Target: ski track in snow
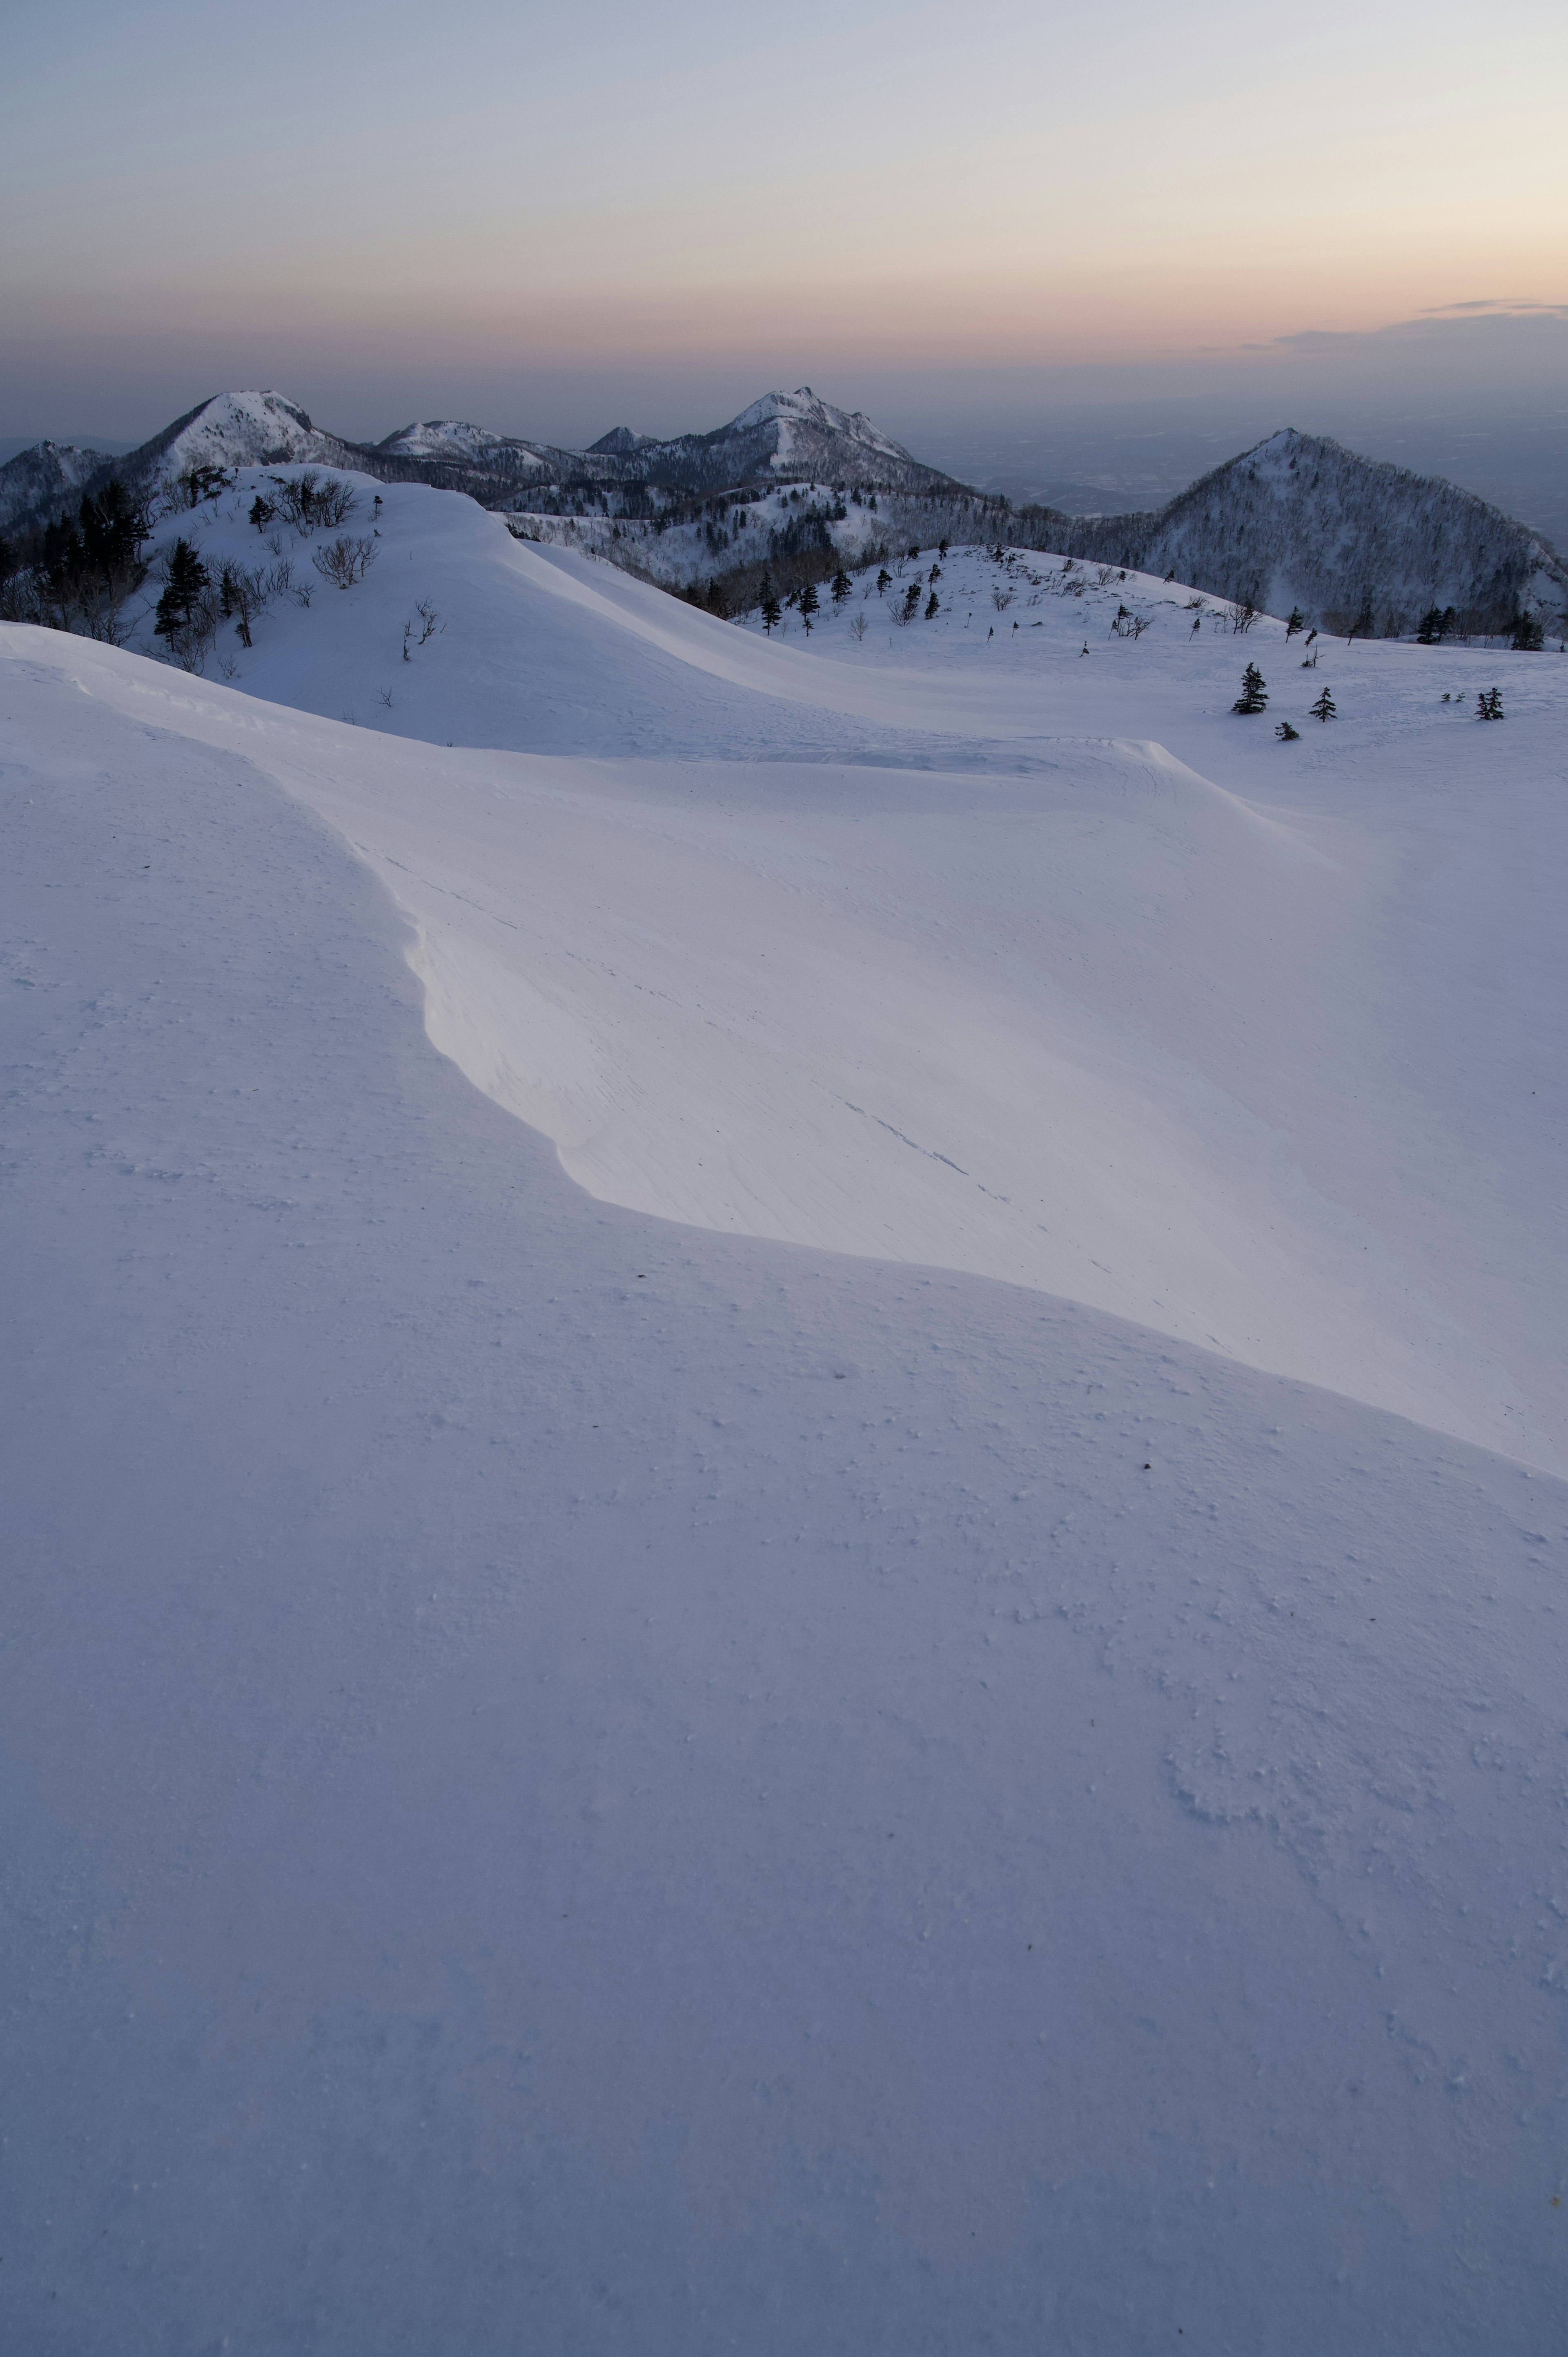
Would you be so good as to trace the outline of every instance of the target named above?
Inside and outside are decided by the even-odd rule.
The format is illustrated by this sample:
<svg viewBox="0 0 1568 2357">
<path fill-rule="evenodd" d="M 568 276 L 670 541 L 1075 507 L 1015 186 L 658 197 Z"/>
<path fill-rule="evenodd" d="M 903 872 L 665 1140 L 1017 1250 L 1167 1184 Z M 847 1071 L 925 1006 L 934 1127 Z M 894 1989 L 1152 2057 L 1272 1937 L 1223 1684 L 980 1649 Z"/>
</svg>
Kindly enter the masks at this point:
<svg viewBox="0 0 1568 2357">
<path fill-rule="evenodd" d="M 1563 695 L 1552 659 L 1359 646 L 1300 679 L 1280 633 L 1107 642 L 1058 598 L 1033 649 L 943 626 L 768 646 L 593 565 L 519 547 L 467 503 L 419 489 L 386 494 L 381 558 L 362 588 L 268 615 L 232 687 L 42 632 L 1 630 L 8 1473 L 0 1723 L 8 1803 L 4 2289 L 18 2348 L 95 2352 L 543 2348 L 643 2352 L 1145 2349 L 1536 2352 L 1561 2319 L 1564 1989 L 1561 1148 Z M 1294 748 L 1227 711 L 1248 653 L 1288 714 L 1331 677 L 1343 721 Z M 447 615 L 446 636 L 401 667 L 402 566 Z M 955 551 L 944 575 L 983 620 L 994 568 Z M 1467 711 L 1498 678 L 1510 719 L 1482 731 Z"/>
</svg>

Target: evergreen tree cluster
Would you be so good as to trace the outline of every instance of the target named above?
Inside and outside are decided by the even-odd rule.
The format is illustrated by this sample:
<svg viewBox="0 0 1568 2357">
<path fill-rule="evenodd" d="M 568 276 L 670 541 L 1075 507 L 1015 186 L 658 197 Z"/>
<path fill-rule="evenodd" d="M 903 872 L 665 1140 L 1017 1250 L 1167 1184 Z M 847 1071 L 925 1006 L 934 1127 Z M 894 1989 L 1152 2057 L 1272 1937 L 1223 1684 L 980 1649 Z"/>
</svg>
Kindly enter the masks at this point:
<svg viewBox="0 0 1568 2357">
<path fill-rule="evenodd" d="M 0 568 L 0 579 L 10 576 L 13 593 L 6 598 L 6 616 L 119 642 L 124 630 L 117 612 L 145 575 L 141 554 L 150 530 L 145 500 L 134 497 L 117 479 L 113 479 L 95 495 L 83 496 L 76 514 L 47 525 L 28 551 L 12 550 Z"/>
</svg>

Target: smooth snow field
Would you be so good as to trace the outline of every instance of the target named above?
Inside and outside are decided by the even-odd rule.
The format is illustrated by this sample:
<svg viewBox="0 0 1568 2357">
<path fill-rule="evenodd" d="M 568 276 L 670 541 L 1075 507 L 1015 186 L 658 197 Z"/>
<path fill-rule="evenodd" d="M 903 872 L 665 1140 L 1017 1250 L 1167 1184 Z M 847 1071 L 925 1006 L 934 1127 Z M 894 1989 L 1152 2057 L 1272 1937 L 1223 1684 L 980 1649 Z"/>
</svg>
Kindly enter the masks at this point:
<svg viewBox="0 0 1568 2357">
<path fill-rule="evenodd" d="M 386 489 L 368 577 L 284 597 L 200 676 L 59 634 L 0 628 L 7 1440 L 0 1740 L 6 1800 L 1 2343 L 57 2353 L 824 2352 L 1539 2352 L 1563 2315 L 1568 1873 L 1563 1107 L 1568 659 L 1472 649 L 1303 642 L 1136 576 L 1074 593 L 1057 559 L 950 552 L 932 622 L 891 619 L 913 573 L 768 641 L 589 560 L 525 545 L 459 496 Z M 174 529 L 251 565 L 255 475 Z M 1268 677 L 1266 715 L 1230 714 L 1247 660 Z"/>
</svg>

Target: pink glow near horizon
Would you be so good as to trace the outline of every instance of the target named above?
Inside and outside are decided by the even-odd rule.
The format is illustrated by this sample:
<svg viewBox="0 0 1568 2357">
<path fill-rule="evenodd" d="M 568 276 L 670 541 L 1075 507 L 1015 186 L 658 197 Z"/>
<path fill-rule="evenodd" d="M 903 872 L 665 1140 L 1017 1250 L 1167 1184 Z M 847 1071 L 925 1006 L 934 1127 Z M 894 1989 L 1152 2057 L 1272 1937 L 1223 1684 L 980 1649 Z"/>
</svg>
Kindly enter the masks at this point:
<svg viewBox="0 0 1568 2357">
<path fill-rule="evenodd" d="M 177 367 L 192 399 L 223 382 L 317 371 L 358 382 L 377 367 L 431 386 L 544 372 L 746 376 L 757 384 L 832 373 L 846 395 L 864 372 L 1148 364 L 1269 346 L 1303 329 L 1362 332 L 1475 298 L 1568 296 L 1568 200 L 1558 159 L 1568 11 L 1522 0 L 1480 45 L 1458 0 L 1398 0 L 1374 13 L 1327 0 L 1308 28 L 1218 0 L 1184 13 L 1136 0 L 1106 19 L 1005 0 L 975 21 L 922 0 L 843 10 L 801 0 L 789 32 L 697 0 L 654 21 L 622 0 L 589 0 L 569 20 L 462 0 L 439 21 L 402 0 L 317 11 L 279 0 L 261 54 L 241 22 L 180 0 L 128 16 L 100 0 L 66 0 L 12 36 L 0 120 L 0 304 L 8 325 L 0 393 L 16 414 L 71 371 L 101 399 Z"/>
</svg>

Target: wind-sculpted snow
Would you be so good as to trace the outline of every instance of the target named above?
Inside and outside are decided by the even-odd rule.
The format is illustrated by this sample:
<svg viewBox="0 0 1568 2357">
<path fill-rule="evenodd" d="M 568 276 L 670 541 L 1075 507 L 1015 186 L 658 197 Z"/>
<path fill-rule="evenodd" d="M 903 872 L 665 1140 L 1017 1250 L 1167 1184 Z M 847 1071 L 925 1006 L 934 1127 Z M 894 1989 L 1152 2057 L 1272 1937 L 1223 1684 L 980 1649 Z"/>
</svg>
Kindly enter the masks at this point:
<svg viewBox="0 0 1568 2357">
<path fill-rule="evenodd" d="M 0 1718 L 7 1808 L 4 2188 L 7 2337 L 20 2349 L 134 2357 L 182 2348 L 394 2357 L 525 2345 L 622 2357 L 1135 2349 L 1539 2352 L 1562 2315 L 1563 1487 L 1512 1462 L 1026 1287 L 719 1234 L 594 1201 L 426 1041 L 392 904 L 274 773 L 405 806 L 415 787 L 506 821 L 524 765 L 371 737 L 48 633 L 0 631 L 5 931 L 6 1604 Z M 815 924 L 823 848 L 758 781 L 726 871 L 745 895 L 758 833 L 789 837 L 801 920 Z M 933 783 L 888 776 L 838 839 L 852 872 Z M 662 890 L 678 830 L 656 823 L 642 923 L 703 925 L 702 899 Z M 1170 770 L 1168 825 L 1227 841 L 1226 798 Z M 584 806 L 615 839 L 671 792 L 614 777 Z M 920 906 L 897 823 L 884 904 L 860 938 L 902 957 L 891 904 Z M 844 818 L 853 776 L 822 768 L 778 782 Z M 619 915 L 562 956 L 638 958 Z M 1093 772 L 1133 830 L 1151 786 Z M 1242 814 L 1242 833 L 1295 859 L 1286 820 Z M 691 777 L 691 808 L 714 861 L 714 782 Z M 538 826 L 533 856 L 570 893 L 572 856 Z M 587 773 L 530 798 L 569 817 Z M 1306 870 L 1352 837 L 1331 813 Z M 1126 884 L 1158 907 L 1155 853 Z"/>
<path fill-rule="evenodd" d="M 127 650 L 0 626 L 0 1100 L 4 1100 L 0 1743 L 7 1827 L 0 2089 L 5 2338 L 62 2357 L 560 2350 L 603 2357 L 1145 2351 L 1538 2357 L 1562 2317 L 1568 1793 L 1564 1781 L 1564 724 L 1568 661 L 1548 653 L 1312 642 L 1165 581 L 1030 555 L 926 551 L 768 635 L 706 616 L 603 564 L 519 543 L 464 498 L 357 478 L 340 526 L 249 526 L 267 468 L 159 529 L 274 586 L 172 662 L 152 660 L 151 595 Z M 339 528 L 372 548 L 344 589 L 313 563 Z M 1233 713 L 1244 661 L 1264 675 L 1267 712 Z"/>
<path fill-rule="evenodd" d="M 775 643 L 696 613 L 605 566 L 533 551 L 463 500 L 413 486 L 384 492 L 377 562 L 360 586 L 277 606 L 233 658 L 236 686 L 360 725 L 332 753 L 220 686 L 133 666 L 137 709 L 245 747 L 371 857 L 416 925 L 433 1035 L 479 1084 L 557 1142 L 569 1172 L 602 1198 L 718 1230 L 955 1268 L 1059 1293 L 1268 1369 L 1326 1384 L 1550 1469 L 1568 1469 L 1568 1300 L 1549 1072 L 1568 997 L 1558 911 L 1564 849 L 1555 732 L 1568 678 L 1552 656 L 1510 657 L 1507 791 L 1476 801 L 1474 700 L 1498 656 L 1360 646 L 1306 671 L 1278 623 L 1232 636 L 1226 613 L 1178 588 L 951 554 L 937 586 L 942 616 L 902 629 L 903 580 Z M 1291 748 L 1230 712 L 1243 656 L 1256 654 L 1305 739 Z M 201 529 L 209 565 L 257 547 L 245 481 Z M 404 662 L 403 626 L 420 600 L 442 627 Z M 1305 707 L 1331 678 L 1344 716 L 1324 730 Z M 1111 630 L 1134 607 L 1149 627 L 1135 640 Z M 476 756 L 433 760 L 445 737 Z"/>
</svg>

